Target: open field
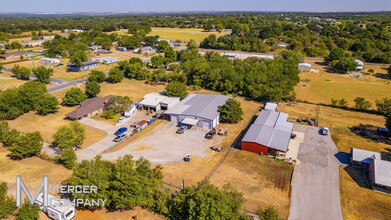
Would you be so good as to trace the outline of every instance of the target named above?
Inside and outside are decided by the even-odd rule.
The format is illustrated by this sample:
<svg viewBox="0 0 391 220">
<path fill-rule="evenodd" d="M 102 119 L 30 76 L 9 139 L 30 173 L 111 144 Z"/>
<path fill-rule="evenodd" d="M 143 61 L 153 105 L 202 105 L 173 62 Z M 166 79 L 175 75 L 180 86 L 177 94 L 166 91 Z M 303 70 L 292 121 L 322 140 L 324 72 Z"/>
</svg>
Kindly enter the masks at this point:
<svg viewBox="0 0 391 220">
<path fill-rule="evenodd" d="M 385 120 L 383 116 L 334 108 L 330 107 L 320 106 L 319 123 L 319 127 L 323 127 L 326 126 L 331 128 L 331 133 L 333 140 L 337 146 L 339 151 L 349 153 L 352 147 L 374 151 L 380 152 L 385 150 L 385 148 L 389 148 L 390 146 L 386 144 L 361 137 L 353 133 L 350 129 L 361 124 L 367 124 L 375 126 L 384 126 Z M 318 105 L 300 103 L 289 106 L 285 103 L 281 103 L 279 109 L 281 112 L 285 112 L 289 114 L 289 121 L 295 121 L 299 118 L 312 118 L 316 119 L 316 114 Z"/>
<path fill-rule="evenodd" d="M 259 207 L 263 208 L 272 205 L 276 208 L 280 216 L 286 219 L 289 213 L 290 200 L 289 196 L 291 175 L 293 171 L 293 166 L 285 162 L 281 162 L 274 159 L 248 152 L 235 149 L 211 179 L 211 183 L 212 183 L 220 187 L 228 183 L 235 187 L 239 191 L 243 193 L 246 200 L 246 209 L 253 211 Z"/>
<path fill-rule="evenodd" d="M 377 65 L 365 65 L 366 71 L 369 69 L 374 69 L 375 74 L 371 75 L 365 75 L 358 78 L 354 78 L 337 73 L 331 73 L 327 66 L 317 61 L 306 59 L 305 61 L 312 64 L 312 68 L 320 69 L 320 73 L 302 72 L 300 75 L 301 82 L 294 88 L 297 94 L 297 98 L 301 100 L 306 100 L 313 103 L 320 103 L 331 104 L 331 98 L 338 99 L 345 98 L 350 106 L 354 106 L 354 97 L 363 97 L 372 103 L 372 107 L 376 108 L 375 103 L 375 99 L 381 99 L 385 97 L 391 98 L 391 86 L 388 82 L 386 67 L 384 67 Z"/>
<path fill-rule="evenodd" d="M 369 188 L 369 184 L 365 180 L 364 175 L 361 169 L 354 168 L 349 166 L 340 166 L 340 183 L 341 203 L 343 215 L 345 220 L 356 219 L 391 219 L 391 197 L 390 195 L 374 191 Z"/>
<path fill-rule="evenodd" d="M 29 191 L 33 192 L 37 189 L 40 184 L 42 180 L 42 175 L 48 175 L 49 184 L 55 185 L 60 184 L 64 180 L 68 178 L 72 173 L 72 171 L 67 169 L 64 167 L 42 159 L 35 157 L 27 158 L 19 161 L 17 160 L 12 160 L 7 156 L 10 152 L 3 147 L 0 147 L 0 182 L 6 182 L 8 185 L 8 193 L 16 197 L 16 176 L 21 175 L 24 182 Z"/>
<path fill-rule="evenodd" d="M 0 73 L 0 90 L 5 90 L 9 88 L 18 87 L 22 85 L 26 82 L 28 81 L 24 80 L 20 80 L 15 77 L 14 77 L 12 73 L 4 72 L 5 71 L 1 72 Z"/>
<path fill-rule="evenodd" d="M 205 38 L 211 34 L 215 34 L 218 37 L 231 32 L 230 30 L 225 30 L 220 33 L 215 31 L 207 32 L 200 28 L 164 28 L 152 27 L 152 31 L 148 34 L 148 36 L 152 36 L 159 35 L 159 38 L 164 39 L 166 39 L 174 41 L 179 40 L 184 42 L 193 39 L 198 43 L 199 43 Z M 114 33 L 122 34 L 127 34 L 129 30 L 125 29 L 121 29 L 123 30 L 111 32 Z"/>
<path fill-rule="evenodd" d="M 44 139 L 49 142 L 53 141 L 52 135 L 55 133 L 60 126 L 69 124 L 71 122 L 64 119 L 65 115 L 66 114 L 76 109 L 78 107 L 68 107 L 60 106 L 59 111 L 54 114 L 50 114 L 45 116 L 41 116 L 32 111 L 21 116 L 14 120 L 8 121 L 11 127 L 24 132 L 28 132 L 39 131 Z M 98 129 L 83 125 L 86 129 L 86 139 L 81 147 L 87 147 L 92 144 L 105 137 L 107 133 Z"/>
<path fill-rule="evenodd" d="M 148 211 L 139 207 L 135 207 L 135 208 L 131 210 L 121 211 L 111 212 L 105 209 L 97 210 L 93 212 L 92 211 L 84 210 L 77 210 L 76 213 L 75 220 L 109 220 L 113 219 L 122 220 L 132 219 L 143 220 L 155 219 L 158 220 L 162 219 L 166 219 L 165 217 Z"/>
</svg>

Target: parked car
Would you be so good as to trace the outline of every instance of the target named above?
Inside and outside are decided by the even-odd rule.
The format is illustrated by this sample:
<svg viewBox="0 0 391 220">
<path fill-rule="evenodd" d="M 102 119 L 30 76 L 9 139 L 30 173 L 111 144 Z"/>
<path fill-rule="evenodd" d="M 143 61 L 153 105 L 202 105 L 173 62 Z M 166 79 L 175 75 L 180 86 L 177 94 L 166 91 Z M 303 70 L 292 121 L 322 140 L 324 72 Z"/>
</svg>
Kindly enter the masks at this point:
<svg viewBox="0 0 391 220">
<path fill-rule="evenodd" d="M 126 139 L 127 138 L 127 134 L 123 134 L 125 133 L 119 135 L 115 138 L 114 139 L 113 141 L 116 142 L 120 142 Z"/>
<path fill-rule="evenodd" d="M 121 134 L 127 131 L 127 128 L 125 127 L 121 127 L 121 128 L 117 130 L 114 134 L 115 135 L 119 136 Z"/>
<path fill-rule="evenodd" d="M 205 136 L 205 138 L 210 139 L 212 139 L 216 133 L 216 131 L 217 130 L 213 129 L 212 130 L 208 132 Z"/>
<path fill-rule="evenodd" d="M 223 147 L 212 146 L 211 149 L 218 152 L 221 152 L 222 148 Z"/>
<path fill-rule="evenodd" d="M 385 136 L 388 136 L 389 134 L 389 130 L 387 128 L 379 127 L 377 129 L 377 134 Z"/>
<path fill-rule="evenodd" d="M 329 128 L 325 127 L 321 129 L 321 134 L 324 135 L 328 135 L 329 133 Z"/>
<path fill-rule="evenodd" d="M 184 159 L 185 162 L 190 162 L 190 155 L 187 155 Z"/>
<path fill-rule="evenodd" d="M 118 123 L 122 123 L 125 119 L 125 117 L 121 117 L 118 121 Z"/>
<path fill-rule="evenodd" d="M 218 133 L 218 135 L 226 135 L 227 133 L 227 128 L 222 128 L 224 129 L 220 129 Z"/>
<path fill-rule="evenodd" d="M 181 126 L 177 131 L 178 134 L 183 134 L 186 129 L 188 129 L 188 127 L 186 126 Z"/>
<path fill-rule="evenodd" d="M 291 138 L 294 139 L 295 139 L 297 135 L 293 133 L 291 133 Z"/>
</svg>

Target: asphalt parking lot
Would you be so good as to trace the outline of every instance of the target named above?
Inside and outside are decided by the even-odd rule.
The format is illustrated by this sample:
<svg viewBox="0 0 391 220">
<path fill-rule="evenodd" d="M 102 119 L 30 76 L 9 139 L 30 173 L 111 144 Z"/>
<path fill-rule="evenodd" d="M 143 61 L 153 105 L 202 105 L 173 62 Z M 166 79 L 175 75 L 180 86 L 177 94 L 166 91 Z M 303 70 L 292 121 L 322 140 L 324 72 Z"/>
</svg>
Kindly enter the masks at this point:
<svg viewBox="0 0 391 220">
<path fill-rule="evenodd" d="M 127 146 L 115 152 L 102 154 L 102 159 L 111 160 L 116 160 L 117 158 L 126 154 L 132 154 L 136 160 L 137 159 L 142 156 L 152 162 L 161 163 L 177 162 L 182 160 L 187 155 L 201 157 L 206 157 L 211 151 L 210 147 L 217 145 L 223 138 L 222 136 L 215 135 L 212 140 L 205 139 L 204 136 L 209 130 L 207 129 L 196 127 L 186 130 L 184 134 L 177 134 L 176 132 L 178 128 L 176 123 L 169 122 L 163 127 L 154 130 L 139 140 L 130 144 Z"/>
</svg>

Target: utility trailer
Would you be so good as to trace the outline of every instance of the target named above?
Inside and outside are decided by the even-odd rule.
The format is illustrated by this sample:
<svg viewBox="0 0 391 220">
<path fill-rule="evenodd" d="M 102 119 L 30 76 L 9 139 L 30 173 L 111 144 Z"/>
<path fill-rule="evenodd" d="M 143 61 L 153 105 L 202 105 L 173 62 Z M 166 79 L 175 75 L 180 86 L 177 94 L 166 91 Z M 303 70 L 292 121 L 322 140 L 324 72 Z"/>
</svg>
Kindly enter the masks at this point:
<svg viewBox="0 0 391 220">
<path fill-rule="evenodd" d="M 38 197 L 35 202 L 36 205 L 37 203 L 39 207 L 50 219 L 55 220 L 70 220 L 75 217 L 75 207 L 71 205 L 73 204 L 68 203 L 64 204 L 62 203 L 59 205 L 60 202 L 59 199 L 49 194 L 48 197 L 48 207 L 44 207 L 43 204 L 43 193 L 40 193 Z"/>
</svg>

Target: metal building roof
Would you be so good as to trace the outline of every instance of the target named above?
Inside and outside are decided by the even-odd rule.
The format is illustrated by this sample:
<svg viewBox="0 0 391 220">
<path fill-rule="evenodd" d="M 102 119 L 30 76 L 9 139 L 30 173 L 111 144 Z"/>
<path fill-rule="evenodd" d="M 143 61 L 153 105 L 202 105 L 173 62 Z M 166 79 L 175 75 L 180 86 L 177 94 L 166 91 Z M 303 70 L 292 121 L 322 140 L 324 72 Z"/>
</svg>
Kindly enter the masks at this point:
<svg viewBox="0 0 391 220">
<path fill-rule="evenodd" d="M 170 114 L 183 115 L 199 117 L 211 120 L 214 120 L 219 114 L 219 109 L 230 97 L 220 95 L 204 94 L 191 94 L 183 100 L 172 108 L 166 111 L 165 114 Z"/>
<path fill-rule="evenodd" d="M 176 101 L 179 101 L 179 97 L 170 97 L 156 93 L 148 93 L 143 97 L 142 101 L 139 102 L 139 104 L 147 106 L 156 106 L 159 104 L 169 104 Z"/>
<path fill-rule="evenodd" d="M 374 159 L 374 170 L 375 184 L 391 187 L 391 162 L 377 159 Z"/>
<path fill-rule="evenodd" d="M 267 110 L 263 110 L 258 116 L 254 123 L 251 126 L 242 140 L 246 142 L 253 142 L 275 149 L 287 152 L 293 126 L 293 123 L 287 122 L 288 114 L 274 111 Z"/>
<path fill-rule="evenodd" d="M 352 156 L 352 160 L 355 161 L 356 161 L 369 164 L 370 160 L 370 158 L 375 159 L 381 159 L 381 154 L 377 152 L 374 152 L 366 150 L 354 148 L 351 149 Z"/>
</svg>

